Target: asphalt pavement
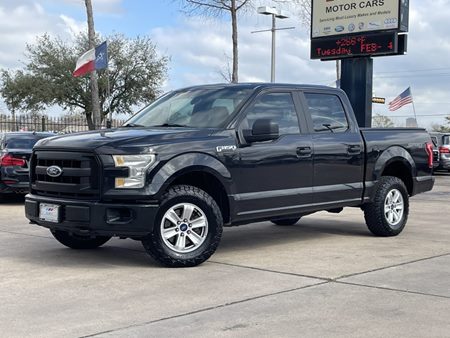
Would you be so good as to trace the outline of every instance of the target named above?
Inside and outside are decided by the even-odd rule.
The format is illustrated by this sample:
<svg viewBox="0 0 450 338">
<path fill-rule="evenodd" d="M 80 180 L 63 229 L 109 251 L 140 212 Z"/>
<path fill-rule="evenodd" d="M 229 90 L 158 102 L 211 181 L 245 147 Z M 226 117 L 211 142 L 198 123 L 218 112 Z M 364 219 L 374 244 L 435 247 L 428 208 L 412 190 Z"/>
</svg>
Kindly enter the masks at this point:
<svg viewBox="0 0 450 338">
<path fill-rule="evenodd" d="M 177 337 L 450 337 L 450 174 L 438 174 L 434 191 L 411 198 L 410 217 L 404 232 L 396 238 L 378 238 L 371 235 L 365 225 L 360 209 L 347 209 L 339 215 L 322 212 L 305 217 L 294 227 L 279 227 L 266 222 L 225 229 L 221 246 L 208 262 L 195 268 L 175 269 L 161 267 L 146 255 L 140 243 L 135 241 L 114 239 L 98 250 L 78 251 L 67 249 L 54 240 L 48 230 L 29 224 L 24 215 L 22 198 L 0 201 L 0 337 Z"/>
</svg>

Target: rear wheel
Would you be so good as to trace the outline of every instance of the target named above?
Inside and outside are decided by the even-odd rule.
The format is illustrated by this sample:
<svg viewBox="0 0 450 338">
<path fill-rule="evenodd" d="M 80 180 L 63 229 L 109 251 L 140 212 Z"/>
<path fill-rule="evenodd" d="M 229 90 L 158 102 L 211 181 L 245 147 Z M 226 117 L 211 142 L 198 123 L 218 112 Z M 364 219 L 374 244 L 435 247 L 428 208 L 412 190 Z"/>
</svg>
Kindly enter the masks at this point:
<svg viewBox="0 0 450 338">
<path fill-rule="evenodd" d="M 408 193 L 403 181 L 396 177 L 387 176 L 381 178 L 378 182 L 373 201 L 364 207 L 364 212 L 366 223 L 369 229 L 374 235 L 386 237 L 391 236 L 395 236 L 401 233 L 405 226 L 407 221 L 409 209 L 409 200 Z"/>
<path fill-rule="evenodd" d="M 142 244 L 149 255 L 164 265 L 172 267 L 189 267 L 198 265 L 204 262 L 214 253 L 218 246 L 221 238 L 223 222 L 221 212 L 217 204 L 213 198 L 201 189 L 186 185 L 178 185 L 170 188 L 167 193 L 163 196 L 153 229 L 152 234 L 142 240 Z"/>
<path fill-rule="evenodd" d="M 272 223 L 279 226 L 291 226 L 297 224 L 300 219 L 300 217 L 296 217 L 298 218 L 291 218 L 279 219 L 275 219 L 271 220 Z"/>
<path fill-rule="evenodd" d="M 70 248 L 75 249 L 94 249 L 99 247 L 109 241 L 111 237 L 105 236 L 98 236 L 94 237 L 78 235 L 69 233 L 64 231 L 56 230 L 52 230 L 51 232 L 54 237 L 62 244 Z"/>
</svg>

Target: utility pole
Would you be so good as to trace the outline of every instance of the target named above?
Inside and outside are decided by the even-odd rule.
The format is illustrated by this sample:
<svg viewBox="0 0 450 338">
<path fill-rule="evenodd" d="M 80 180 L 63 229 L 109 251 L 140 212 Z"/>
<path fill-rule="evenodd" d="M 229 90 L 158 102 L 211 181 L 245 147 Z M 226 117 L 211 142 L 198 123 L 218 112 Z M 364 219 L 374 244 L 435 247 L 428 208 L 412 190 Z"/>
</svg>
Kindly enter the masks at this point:
<svg viewBox="0 0 450 338">
<path fill-rule="evenodd" d="M 92 114 L 94 129 L 100 129 L 101 125 L 101 119 L 100 104 L 99 95 L 98 80 L 96 71 L 92 71 L 90 75 L 91 92 L 92 102 Z M 93 15 L 92 4 L 92 0 L 85 0 L 86 9 L 87 13 L 88 31 L 89 49 L 95 48 L 95 32 Z"/>
</svg>

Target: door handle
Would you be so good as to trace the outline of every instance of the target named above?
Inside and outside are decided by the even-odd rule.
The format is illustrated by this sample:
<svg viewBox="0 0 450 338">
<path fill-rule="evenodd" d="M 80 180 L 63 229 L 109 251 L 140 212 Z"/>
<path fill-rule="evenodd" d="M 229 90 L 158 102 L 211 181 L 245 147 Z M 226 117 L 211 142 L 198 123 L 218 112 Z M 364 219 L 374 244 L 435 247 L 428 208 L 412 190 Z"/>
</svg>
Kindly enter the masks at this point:
<svg viewBox="0 0 450 338">
<path fill-rule="evenodd" d="M 349 145 L 347 149 L 348 149 L 348 153 L 351 154 L 357 154 L 361 153 L 361 146 L 359 145 Z"/>
<path fill-rule="evenodd" d="M 297 147 L 296 152 L 298 157 L 311 157 L 312 155 L 312 151 L 311 147 L 306 146 L 304 147 Z"/>
</svg>

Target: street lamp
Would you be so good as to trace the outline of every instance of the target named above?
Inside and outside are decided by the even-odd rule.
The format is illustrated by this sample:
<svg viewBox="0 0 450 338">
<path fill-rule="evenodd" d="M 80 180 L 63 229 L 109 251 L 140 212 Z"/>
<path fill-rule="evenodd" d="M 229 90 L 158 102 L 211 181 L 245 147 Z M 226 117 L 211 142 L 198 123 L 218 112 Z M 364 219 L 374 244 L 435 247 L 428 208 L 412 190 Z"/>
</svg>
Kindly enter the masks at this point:
<svg viewBox="0 0 450 338">
<path fill-rule="evenodd" d="M 285 19 L 289 18 L 287 11 L 277 9 L 273 7 L 264 6 L 258 8 L 257 11 L 258 14 L 267 15 L 272 15 L 272 28 L 269 30 L 262 30 L 251 32 L 254 33 L 264 32 L 271 31 L 272 33 L 272 37 L 271 60 L 271 82 L 275 82 L 275 57 L 276 59 L 275 51 L 276 31 L 279 30 L 294 29 L 295 27 L 280 28 L 276 28 L 276 19 Z"/>
</svg>

